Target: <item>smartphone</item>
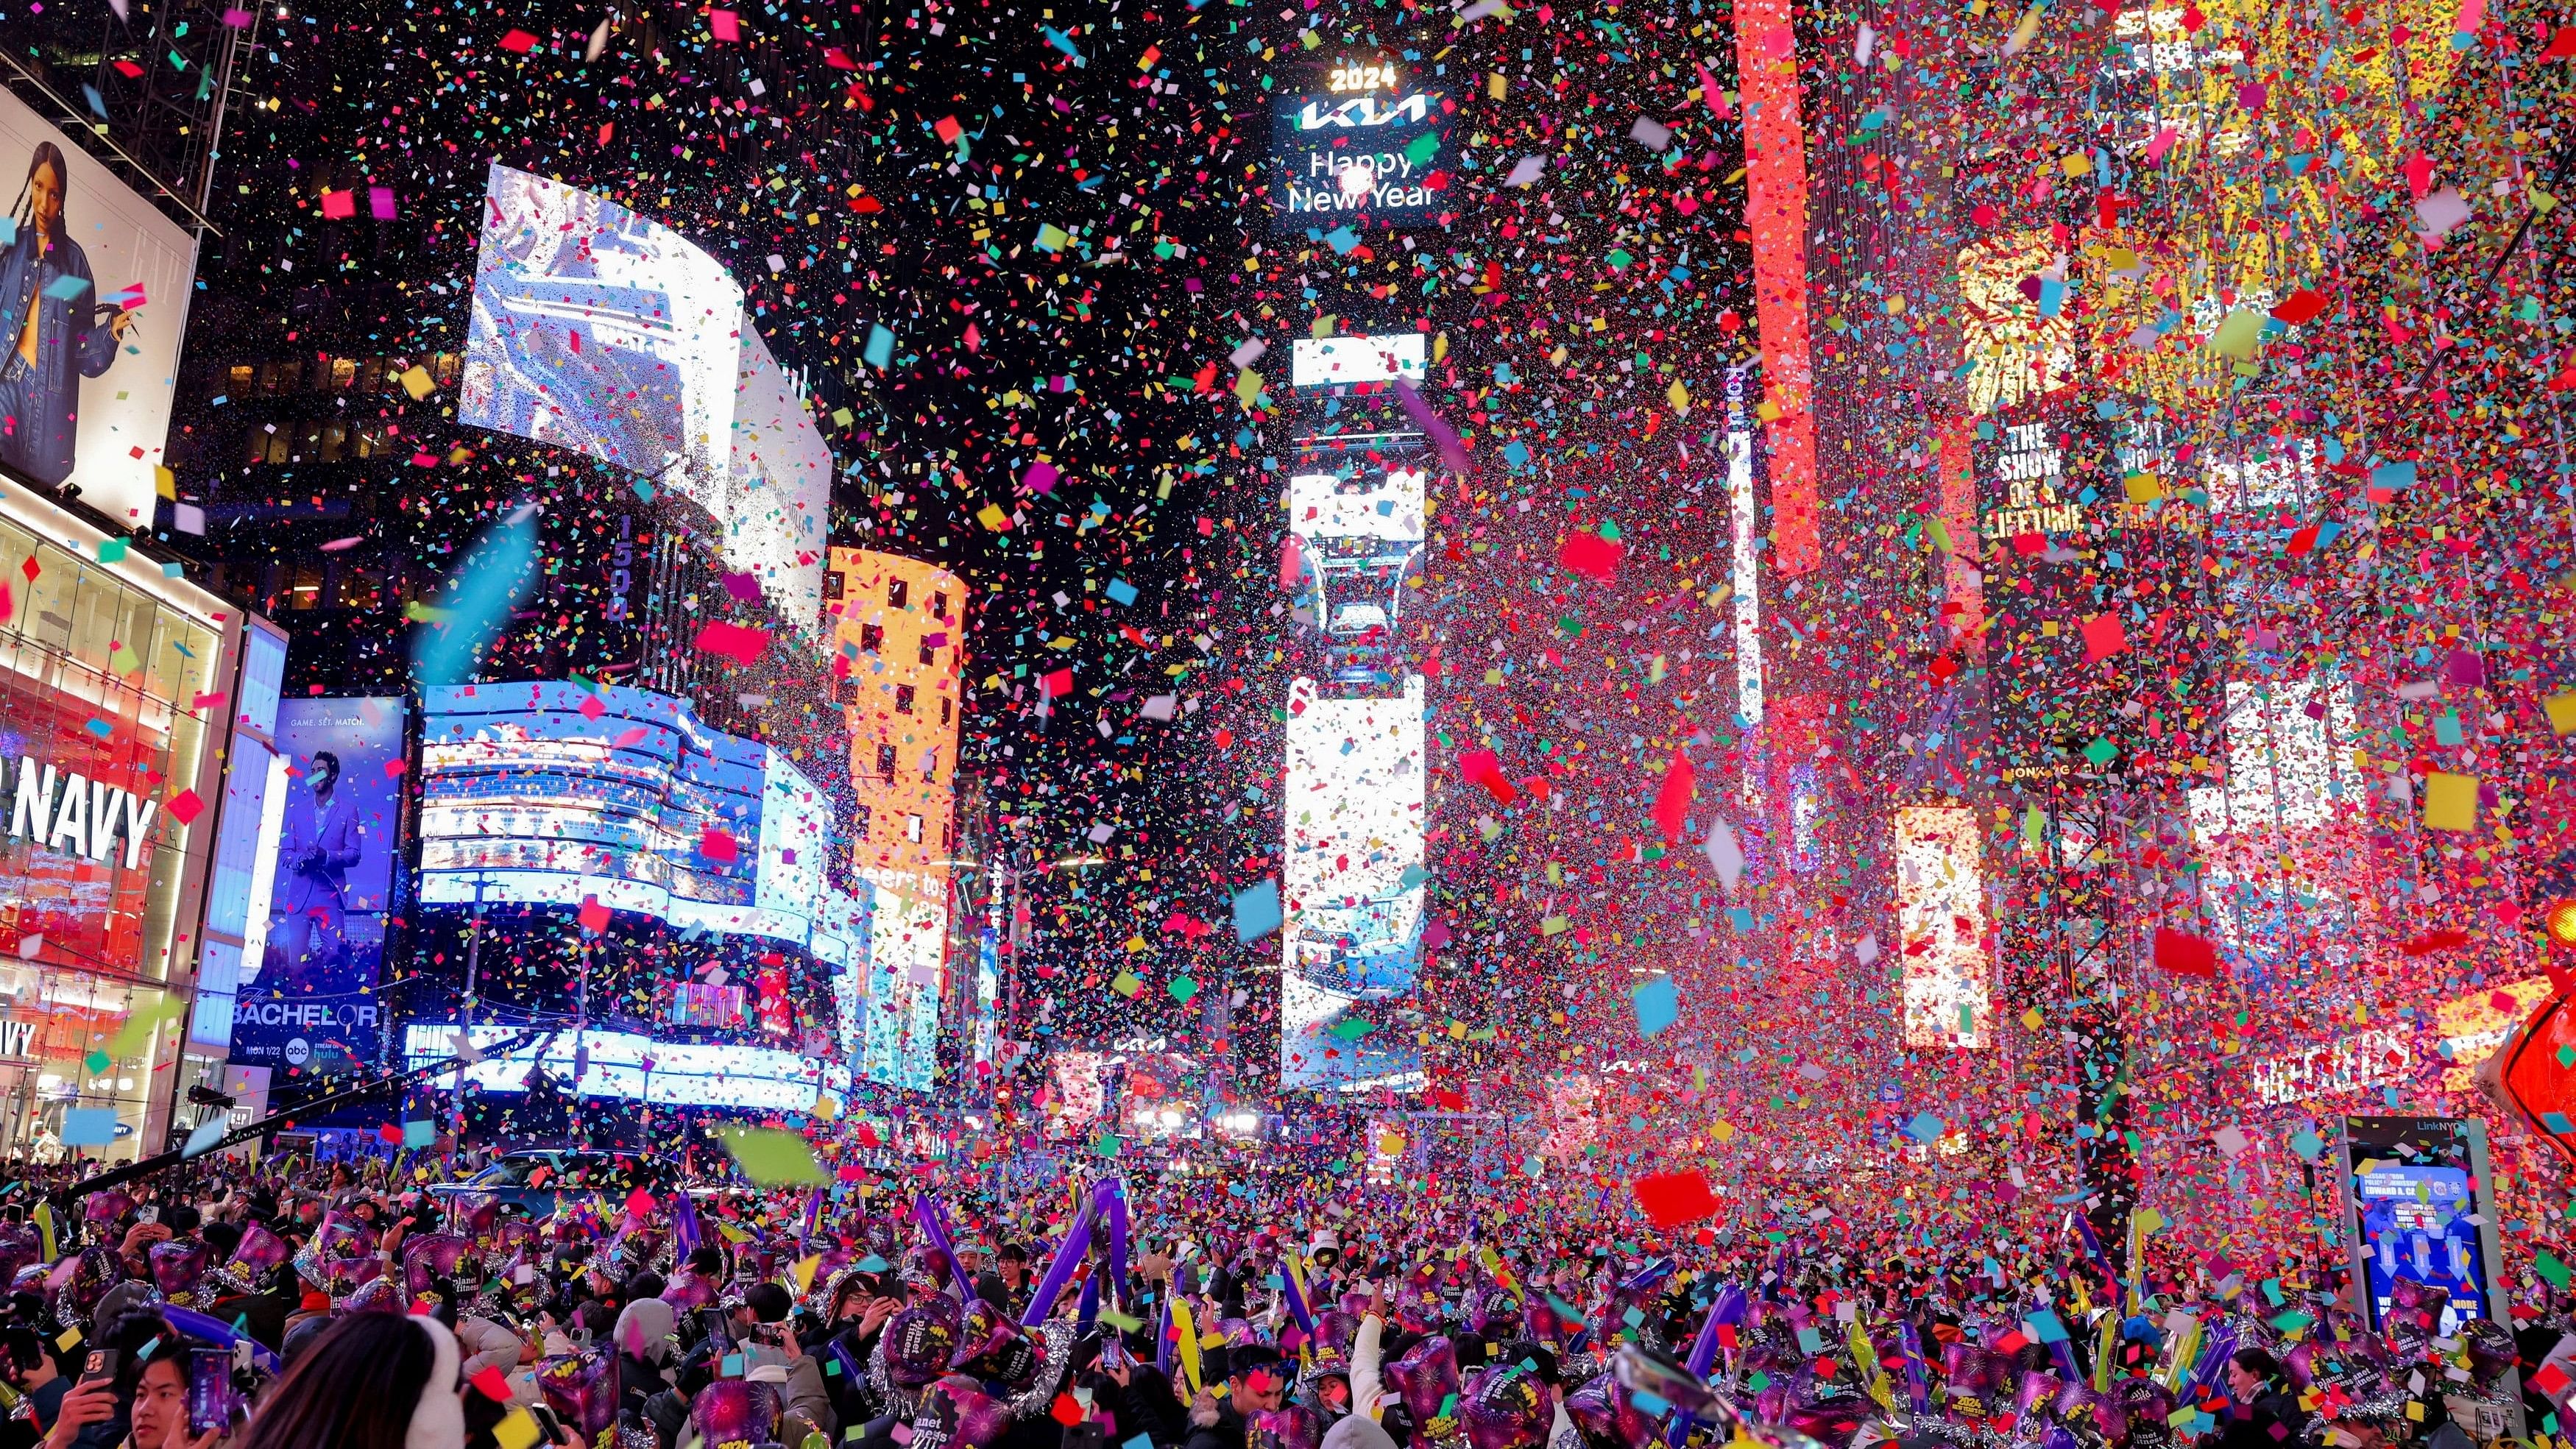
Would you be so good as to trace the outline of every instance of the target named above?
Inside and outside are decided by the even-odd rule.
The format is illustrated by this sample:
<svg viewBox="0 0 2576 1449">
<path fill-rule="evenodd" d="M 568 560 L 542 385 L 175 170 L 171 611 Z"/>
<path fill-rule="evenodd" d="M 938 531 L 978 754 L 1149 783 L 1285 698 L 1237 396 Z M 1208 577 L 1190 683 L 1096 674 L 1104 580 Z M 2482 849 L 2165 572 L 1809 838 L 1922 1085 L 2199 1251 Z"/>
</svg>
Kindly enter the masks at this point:
<svg viewBox="0 0 2576 1449">
<path fill-rule="evenodd" d="M 80 1382 L 114 1378 L 118 1371 L 121 1358 L 120 1351 L 112 1348 L 93 1348 L 88 1352 L 80 1378 Z"/>
<path fill-rule="evenodd" d="M 137 1222 L 157 1224 L 160 1219 L 160 1210 L 157 1204 L 144 1204 L 137 1209 Z"/>
<path fill-rule="evenodd" d="M 721 1351 L 732 1347 L 733 1339 L 728 1327 L 728 1316 L 723 1310 L 716 1308 L 701 1308 L 699 1312 L 699 1319 L 706 1338 L 717 1345 Z"/>
<path fill-rule="evenodd" d="M 234 1354 L 228 1349 L 209 1348 L 193 1350 L 190 1360 L 187 1395 L 189 1432 L 193 1438 L 230 1427 L 235 1411 L 235 1391 L 232 1375 Z"/>
<path fill-rule="evenodd" d="M 1086 1417 L 1065 1428 L 1062 1440 L 1062 1449 L 1106 1449 L 1105 1431 L 1096 1419 Z"/>
<path fill-rule="evenodd" d="M 546 1443 L 560 1445 L 568 1441 L 562 1424 L 549 1406 L 542 1404 L 530 1405 L 528 1411 L 542 1429 Z"/>
</svg>

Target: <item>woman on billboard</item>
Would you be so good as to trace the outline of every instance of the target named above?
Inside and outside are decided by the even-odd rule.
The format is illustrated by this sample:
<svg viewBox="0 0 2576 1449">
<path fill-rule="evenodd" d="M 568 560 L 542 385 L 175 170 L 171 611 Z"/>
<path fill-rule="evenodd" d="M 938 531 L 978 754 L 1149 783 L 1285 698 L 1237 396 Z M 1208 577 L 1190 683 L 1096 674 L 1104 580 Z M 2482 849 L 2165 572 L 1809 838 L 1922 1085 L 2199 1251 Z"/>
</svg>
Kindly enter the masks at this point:
<svg viewBox="0 0 2576 1449">
<path fill-rule="evenodd" d="M 63 152 L 50 141 L 36 145 L 23 188 L 11 214 L 14 232 L 0 254 L 0 336 L 10 342 L 0 359 L 0 463 L 50 486 L 62 483 L 73 471 L 80 379 L 101 376 L 114 362 L 118 344 L 135 317 L 131 310 L 96 302 L 96 287 L 86 254 L 68 235 L 64 220 L 69 168 Z"/>
</svg>

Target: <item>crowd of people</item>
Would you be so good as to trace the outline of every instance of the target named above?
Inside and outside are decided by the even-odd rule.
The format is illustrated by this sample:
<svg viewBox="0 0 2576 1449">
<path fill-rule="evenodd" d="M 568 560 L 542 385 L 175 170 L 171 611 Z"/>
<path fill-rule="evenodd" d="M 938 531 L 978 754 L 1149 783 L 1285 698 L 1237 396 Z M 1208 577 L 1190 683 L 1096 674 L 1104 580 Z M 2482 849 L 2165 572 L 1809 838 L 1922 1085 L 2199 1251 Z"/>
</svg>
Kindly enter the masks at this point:
<svg viewBox="0 0 2576 1449">
<path fill-rule="evenodd" d="M 1861 1248 L 1779 1234 L 1562 1233 L 1540 1216 L 1477 1218 L 1394 1194 L 1299 1197 L 1102 1177 L 1016 1198 L 934 1177 L 869 1191 L 548 1180 L 543 1168 L 507 1194 L 361 1164 L 192 1165 L 109 1190 L 75 1193 L 60 1170 L 0 1176 L 0 1272 L 10 1289 L 0 1359 L 1 1449 L 750 1449 L 1456 1449 L 1624 1449 L 1739 1441 L 1797 1449 L 1981 1443 L 2037 1449 L 2525 1444 L 2565 1449 L 2558 1412 L 2576 1366 L 2567 1300 L 2542 1289 L 2500 1321 L 2467 1315 L 2445 1287 L 2399 1278 L 2386 1305 L 2368 1313 L 2326 1275 L 2127 1276 L 2074 1221 L 2058 1242 Z"/>
</svg>

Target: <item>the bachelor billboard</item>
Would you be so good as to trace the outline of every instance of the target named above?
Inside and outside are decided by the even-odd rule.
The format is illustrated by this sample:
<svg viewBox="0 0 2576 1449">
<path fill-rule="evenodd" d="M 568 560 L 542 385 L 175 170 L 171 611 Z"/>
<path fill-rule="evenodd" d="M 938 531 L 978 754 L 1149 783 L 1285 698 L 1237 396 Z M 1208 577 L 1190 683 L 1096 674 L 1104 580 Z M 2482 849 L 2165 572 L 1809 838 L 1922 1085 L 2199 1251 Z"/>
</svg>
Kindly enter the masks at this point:
<svg viewBox="0 0 2576 1449">
<path fill-rule="evenodd" d="M 231 1055 L 234 1063 L 269 1067 L 280 1076 L 330 1075 L 376 1059 L 383 1025 L 376 991 L 401 841 L 400 777 L 386 768 L 404 757 L 405 703 L 400 699 L 316 698 L 281 701 L 275 740 L 288 772 L 284 796 L 268 801 L 262 827 L 275 843 L 275 867 L 267 905 L 264 947 L 245 968 L 235 1008 Z"/>
</svg>

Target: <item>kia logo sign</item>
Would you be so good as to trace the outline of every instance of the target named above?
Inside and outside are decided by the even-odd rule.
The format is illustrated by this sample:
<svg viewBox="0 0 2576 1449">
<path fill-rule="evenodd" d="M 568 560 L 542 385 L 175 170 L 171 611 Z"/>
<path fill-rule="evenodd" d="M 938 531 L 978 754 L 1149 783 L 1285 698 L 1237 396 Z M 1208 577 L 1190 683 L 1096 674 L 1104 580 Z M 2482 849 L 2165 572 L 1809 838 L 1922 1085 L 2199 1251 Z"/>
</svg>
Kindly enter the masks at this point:
<svg viewBox="0 0 2576 1449">
<path fill-rule="evenodd" d="M 1305 103 L 1297 113 L 1297 128 L 1302 131 L 1316 131 L 1328 126 L 1344 128 L 1383 126 L 1401 121 L 1423 122 L 1429 118 L 1430 98 L 1427 94 L 1417 94 L 1389 105 L 1383 105 L 1373 96 L 1364 96 L 1341 102 L 1327 111 L 1319 102 Z"/>
</svg>

